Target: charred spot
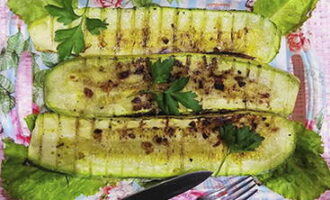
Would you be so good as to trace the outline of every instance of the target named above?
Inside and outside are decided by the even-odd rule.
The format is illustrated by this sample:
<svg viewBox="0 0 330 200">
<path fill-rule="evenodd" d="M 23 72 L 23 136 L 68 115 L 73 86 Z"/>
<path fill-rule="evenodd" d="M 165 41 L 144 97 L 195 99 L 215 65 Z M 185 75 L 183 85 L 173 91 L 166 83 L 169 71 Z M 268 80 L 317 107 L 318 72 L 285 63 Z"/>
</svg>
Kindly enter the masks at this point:
<svg viewBox="0 0 330 200">
<path fill-rule="evenodd" d="M 168 139 L 164 137 L 161 137 L 156 135 L 156 136 L 153 137 L 153 140 L 156 144 L 168 146 L 169 144 Z"/>
<path fill-rule="evenodd" d="M 174 30 L 175 26 L 172 22 L 171 26 Z"/>
<path fill-rule="evenodd" d="M 198 70 L 192 72 L 194 73 L 192 74 L 196 75 L 200 75 L 202 73 Z"/>
<path fill-rule="evenodd" d="M 168 44 L 169 43 L 169 39 L 165 37 L 163 37 L 162 40 L 164 44 Z"/>
<path fill-rule="evenodd" d="M 184 67 L 183 63 L 180 61 L 175 59 L 174 64 L 176 66 L 180 67 Z"/>
<path fill-rule="evenodd" d="M 189 161 L 192 162 L 194 160 L 191 158 L 189 158 Z"/>
<path fill-rule="evenodd" d="M 202 135 L 203 138 L 205 139 L 209 138 L 209 135 L 207 133 L 203 132 Z"/>
<path fill-rule="evenodd" d="M 118 77 L 119 79 L 123 79 L 127 78 L 130 74 L 130 71 L 129 70 L 125 70 L 125 71 L 118 73 Z"/>
<path fill-rule="evenodd" d="M 258 125 L 258 124 L 254 122 L 252 122 L 251 127 L 254 131 L 257 127 Z"/>
<path fill-rule="evenodd" d="M 104 106 L 100 106 L 99 109 L 104 109 Z"/>
<path fill-rule="evenodd" d="M 216 143 L 212 145 L 212 147 L 216 147 L 220 145 L 221 143 L 221 139 L 219 134 L 217 137 L 217 139 L 218 139 Z"/>
<path fill-rule="evenodd" d="M 195 128 L 196 128 L 196 122 L 193 121 L 192 120 L 189 124 L 190 127 Z"/>
<path fill-rule="evenodd" d="M 271 125 L 268 123 L 266 123 L 265 126 L 268 127 Z"/>
<path fill-rule="evenodd" d="M 130 102 L 135 103 L 141 103 L 141 98 L 137 97 L 136 97 Z"/>
<path fill-rule="evenodd" d="M 213 48 L 213 53 L 216 53 L 217 54 L 222 52 L 216 47 Z"/>
<path fill-rule="evenodd" d="M 240 76 L 237 76 L 233 79 L 235 79 L 239 86 L 240 87 L 244 87 L 246 84 L 247 83 L 243 81 L 244 79 L 244 78 Z"/>
<path fill-rule="evenodd" d="M 276 132 L 280 129 L 277 127 L 275 127 L 271 129 L 272 132 Z"/>
<path fill-rule="evenodd" d="M 205 127 L 209 126 L 211 124 L 211 120 L 207 118 L 202 121 L 202 126 Z"/>
<path fill-rule="evenodd" d="M 64 142 L 59 143 L 56 147 L 56 148 L 63 147 L 64 146 Z"/>
<path fill-rule="evenodd" d="M 224 125 L 225 121 L 223 118 L 219 117 L 218 117 L 214 119 L 213 118 L 213 122 L 214 124 L 216 129 L 219 129 L 219 127 Z"/>
<path fill-rule="evenodd" d="M 257 68 L 262 68 L 262 65 L 257 65 Z"/>
<path fill-rule="evenodd" d="M 262 99 L 263 98 L 269 98 L 270 96 L 270 94 L 268 93 L 264 93 L 260 95 Z"/>
<path fill-rule="evenodd" d="M 107 92 L 111 91 L 111 90 L 114 85 L 113 81 L 111 80 L 109 80 L 105 82 L 100 85 L 100 89 L 105 92 Z"/>
<path fill-rule="evenodd" d="M 225 87 L 222 81 L 218 81 L 214 83 L 214 88 L 218 90 L 224 91 Z"/>
<path fill-rule="evenodd" d="M 162 142 L 162 137 L 156 136 L 154 136 L 153 141 L 158 144 L 161 144 Z"/>
<path fill-rule="evenodd" d="M 129 138 L 134 139 L 136 138 L 136 135 L 133 133 L 129 133 L 128 136 Z"/>
<path fill-rule="evenodd" d="M 134 74 L 143 74 L 144 72 L 144 66 L 140 66 L 135 70 Z"/>
<path fill-rule="evenodd" d="M 95 129 L 94 132 L 94 134 L 102 134 L 103 131 L 100 129 Z"/>
<path fill-rule="evenodd" d="M 238 74 L 242 74 L 242 73 L 239 69 L 237 72 Z"/>
<path fill-rule="evenodd" d="M 92 90 L 88 88 L 84 88 L 84 93 L 86 97 L 91 98 L 93 95 L 94 94 Z"/>
<path fill-rule="evenodd" d="M 203 89 L 204 88 L 204 84 L 202 80 L 198 80 L 198 87 L 199 89 Z"/>
<path fill-rule="evenodd" d="M 265 121 L 267 118 L 266 117 L 262 117 L 262 121 Z"/>
<path fill-rule="evenodd" d="M 142 141 L 141 146 L 144 150 L 146 154 L 149 154 L 153 152 L 154 150 L 153 146 L 151 142 L 143 142 Z"/>
<path fill-rule="evenodd" d="M 165 133 L 170 136 L 170 137 L 174 135 L 175 131 L 176 130 L 172 127 L 168 127 L 166 128 L 165 129 Z"/>
</svg>

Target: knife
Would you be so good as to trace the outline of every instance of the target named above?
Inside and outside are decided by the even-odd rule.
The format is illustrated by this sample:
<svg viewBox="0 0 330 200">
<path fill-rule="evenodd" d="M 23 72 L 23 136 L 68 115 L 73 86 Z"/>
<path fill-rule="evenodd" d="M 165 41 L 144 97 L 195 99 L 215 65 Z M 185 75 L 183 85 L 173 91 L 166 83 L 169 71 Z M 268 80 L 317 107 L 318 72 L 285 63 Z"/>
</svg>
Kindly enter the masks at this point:
<svg viewBox="0 0 330 200">
<path fill-rule="evenodd" d="M 212 172 L 208 171 L 198 171 L 200 172 L 195 172 L 179 176 L 165 181 L 146 189 L 136 193 L 124 198 L 123 200 L 168 200 L 168 199 L 176 196 L 198 185 L 212 175 Z"/>
</svg>

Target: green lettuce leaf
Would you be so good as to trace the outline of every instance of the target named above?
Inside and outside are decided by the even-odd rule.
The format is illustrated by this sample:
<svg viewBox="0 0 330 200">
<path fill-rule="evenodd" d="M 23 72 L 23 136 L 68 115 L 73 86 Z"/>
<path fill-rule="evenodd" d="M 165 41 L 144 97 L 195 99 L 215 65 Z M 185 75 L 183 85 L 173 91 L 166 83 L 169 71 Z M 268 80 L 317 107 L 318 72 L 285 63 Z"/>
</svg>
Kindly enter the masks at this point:
<svg viewBox="0 0 330 200">
<path fill-rule="evenodd" d="M 269 18 L 276 24 L 283 34 L 286 34 L 295 29 L 299 28 L 309 17 L 311 12 L 315 7 L 318 0 L 258 0 L 253 7 L 253 12 L 254 12 Z"/>
<path fill-rule="evenodd" d="M 34 21 L 38 19 L 40 19 L 48 15 L 48 13 L 45 7 L 46 5 L 50 4 L 55 5 L 59 5 L 59 2 L 61 2 L 61 0 L 8 0 L 7 6 L 17 15 L 22 19 L 23 19 L 26 24 L 30 24 Z"/>
<path fill-rule="evenodd" d="M 94 194 L 102 187 L 114 181 L 114 179 L 98 178 L 87 178 L 67 175 L 50 171 L 49 170 L 41 169 L 27 162 L 27 147 L 16 144 L 8 140 L 5 140 L 5 156 L 6 158 L 2 165 L 2 172 L 1 177 L 3 181 L 3 186 L 8 194 L 14 199 L 27 200 L 55 200 L 59 199 L 72 200 L 81 194 L 88 195 Z"/>
<path fill-rule="evenodd" d="M 285 163 L 278 167 L 273 171 L 257 177 L 259 180 L 269 188 L 274 191 L 289 199 L 300 200 L 312 200 L 320 196 L 325 191 L 330 189 L 330 171 L 324 159 L 319 155 L 323 153 L 323 149 L 321 139 L 319 135 L 312 131 L 306 130 L 299 134 L 297 140 L 297 146 L 293 155 Z"/>
</svg>

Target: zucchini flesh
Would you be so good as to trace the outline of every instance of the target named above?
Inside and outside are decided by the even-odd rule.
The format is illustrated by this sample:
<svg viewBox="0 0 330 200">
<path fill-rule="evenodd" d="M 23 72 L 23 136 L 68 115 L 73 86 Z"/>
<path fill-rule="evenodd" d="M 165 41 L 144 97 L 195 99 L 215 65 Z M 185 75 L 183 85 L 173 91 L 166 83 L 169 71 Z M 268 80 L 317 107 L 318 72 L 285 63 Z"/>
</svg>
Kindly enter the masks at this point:
<svg viewBox="0 0 330 200">
<path fill-rule="evenodd" d="M 296 133 L 301 126 L 296 123 L 272 114 L 247 112 L 239 112 L 223 115 L 210 115 L 174 118 L 117 118 L 89 120 L 50 113 L 38 115 L 35 128 L 32 134 L 32 139 L 28 154 L 31 161 L 36 164 L 51 170 L 72 174 L 87 175 L 97 175 L 119 177 L 165 177 L 177 175 L 191 171 L 202 170 L 216 171 L 226 151 L 219 135 L 219 128 L 227 123 L 232 123 L 237 126 L 249 126 L 265 138 L 261 145 L 253 152 L 231 154 L 226 160 L 219 175 L 242 175 L 249 174 L 254 175 L 272 169 L 287 159 L 295 147 Z"/>
<path fill-rule="evenodd" d="M 136 8 L 132 9 L 112 8 L 92 8 L 88 9 L 87 16 L 104 20 L 109 24 L 107 29 L 103 31 L 100 35 L 94 35 L 83 29 L 85 40 L 86 51 L 81 55 L 87 56 L 96 55 L 131 55 L 154 54 L 165 52 L 188 52 L 213 53 L 228 52 L 242 54 L 266 63 L 271 61 L 279 51 L 281 34 L 274 24 L 268 19 L 250 12 L 240 11 L 222 11 L 159 7 L 152 7 L 148 8 Z M 37 50 L 42 51 L 52 51 L 56 52 L 56 47 L 58 43 L 54 41 L 55 31 L 66 27 L 56 21 L 56 18 L 49 16 L 35 22 L 29 26 L 29 32 Z"/>
<path fill-rule="evenodd" d="M 150 62 L 167 59 L 170 55 L 152 55 L 147 57 L 143 56 L 98 57 L 78 58 L 62 63 L 49 72 L 45 81 L 45 101 L 48 107 L 57 113 L 86 118 L 120 116 L 141 113 L 157 113 L 157 106 L 153 100 L 151 95 L 138 93 L 149 89 L 152 85 L 149 69 Z M 225 56 L 194 54 L 172 54 L 176 61 L 172 71 L 171 79 L 190 76 L 190 80 L 184 90 L 195 92 L 204 110 L 209 111 L 247 109 L 251 110 L 268 111 L 286 116 L 292 113 L 299 88 L 299 82 L 297 78 L 288 73 L 269 66 L 248 60 Z M 181 106 L 180 113 L 190 113 L 191 111 Z"/>
</svg>

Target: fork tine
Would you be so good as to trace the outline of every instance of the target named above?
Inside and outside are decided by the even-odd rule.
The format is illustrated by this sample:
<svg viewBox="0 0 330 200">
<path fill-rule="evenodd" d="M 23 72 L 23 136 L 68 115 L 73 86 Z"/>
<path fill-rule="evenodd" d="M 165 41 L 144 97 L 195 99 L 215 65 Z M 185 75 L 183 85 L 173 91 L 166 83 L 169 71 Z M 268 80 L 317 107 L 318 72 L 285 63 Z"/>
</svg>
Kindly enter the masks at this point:
<svg viewBox="0 0 330 200">
<path fill-rule="evenodd" d="M 245 197 L 239 200 L 247 200 L 256 193 L 258 192 L 258 189 L 253 190 L 250 194 L 249 194 Z"/>
<path fill-rule="evenodd" d="M 235 195 L 234 196 L 230 195 L 229 195 L 232 199 L 236 199 L 247 193 L 249 191 L 257 185 L 255 184 L 251 185 L 251 186 L 247 188 Z"/>
<path fill-rule="evenodd" d="M 236 185 L 237 185 L 250 178 L 252 176 L 245 176 L 247 177 L 243 177 L 229 185 L 227 188 L 229 189 L 235 186 Z"/>
<path fill-rule="evenodd" d="M 229 194 L 233 194 L 244 187 L 245 187 L 249 184 L 255 180 L 250 176 L 249 175 L 248 179 L 245 179 L 249 181 L 239 183 L 239 184 L 236 185 L 239 187 L 231 188 L 228 187 L 228 192 Z"/>
<path fill-rule="evenodd" d="M 225 190 L 229 191 L 228 190 L 229 187 L 229 189 L 233 187 L 234 187 L 234 186 L 239 184 L 243 182 L 252 176 L 246 176 L 248 177 L 244 177 L 240 178 L 234 182 L 229 185 L 230 186 L 220 188 L 212 192 L 211 192 L 204 196 L 204 198 L 210 198 L 214 197 Z"/>
</svg>

